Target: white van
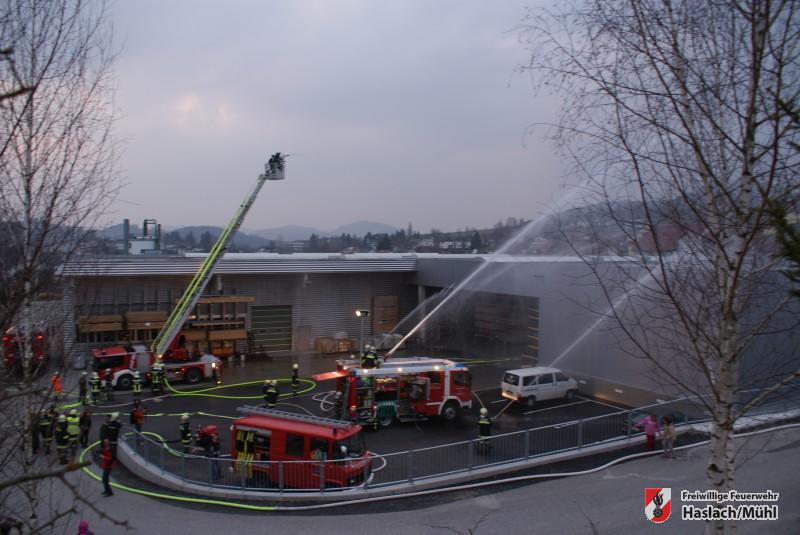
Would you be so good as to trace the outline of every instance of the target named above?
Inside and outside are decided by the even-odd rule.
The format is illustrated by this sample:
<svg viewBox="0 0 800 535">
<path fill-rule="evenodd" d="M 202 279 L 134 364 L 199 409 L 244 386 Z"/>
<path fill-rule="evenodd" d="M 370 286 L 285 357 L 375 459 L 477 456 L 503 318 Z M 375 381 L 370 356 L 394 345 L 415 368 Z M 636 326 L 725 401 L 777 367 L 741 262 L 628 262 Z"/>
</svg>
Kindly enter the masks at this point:
<svg viewBox="0 0 800 535">
<path fill-rule="evenodd" d="M 573 399 L 578 390 L 577 381 L 566 376 L 561 370 L 550 367 L 533 367 L 513 370 L 505 372 L 501 384 L 501 394 L 504 398 L 522 403 L 531 408 L 538 401 L 562 398 L 569 400 Z"/>
</svg>

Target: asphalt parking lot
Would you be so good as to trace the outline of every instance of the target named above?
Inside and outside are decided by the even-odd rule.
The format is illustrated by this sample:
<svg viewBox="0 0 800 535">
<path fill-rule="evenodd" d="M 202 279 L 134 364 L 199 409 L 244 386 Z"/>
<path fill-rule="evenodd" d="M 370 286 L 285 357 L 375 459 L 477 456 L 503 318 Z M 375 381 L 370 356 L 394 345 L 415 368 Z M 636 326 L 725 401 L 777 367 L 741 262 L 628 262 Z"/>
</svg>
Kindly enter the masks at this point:
<svg viewBox="0 0 800 535">
<path fill-rule="evenodd" d="M 435 419 L 413 423 L 395 423 L 390 427 L 368 432 L 366 436 L 368 449 L 381 455 L 469 440 L 477 438 L 477 421 L 480 407 L 485 406 L 493 420 L 493 435 L 560 424 L 617 412 L 629 408 L 580 394 L 570 401 L 563 400 L 543 401 L 528 409 L 500 397 L 499 383 L 504 371 L 528 365 L 517 360 L 484 357 L 457 358 L 469 365 L 472 374 L 474 399 L 472 409 L 464 412 L 459 421 L 449 424 Z M 240 415 L 237 408 L 243 405 L 262 405 L 262 380 L 269 378 L 288 378 L 292 361 L 285 358 L 261 361 L 252 361 L 225 367 L 223 388 L 208 391 L 202 395 L 151 397 L 146 387 L 142 401 L 149 414 L 144 430 L 153 431 L 171 442 L 178 440 L 179 414 L 190 413 L 192 426 L 214 424 L 221 430 L 222 453 L 229 453 L 230 443 L 225 432 L 229 427 L 231 419 Z M 281 396 L 278 408 L 286 411 L 324 415 L 319 402 L 320 395 L 333 389 L 333 381 L 317 383 L 312 389 L 297 396 Z M 127 423 L 132 399 L 130 392 L 116 392 L 114 401 L 104 402 L 93 410 L 97 413 L 95 429 L 96 433 L 104 413 L 120 411 L 123 423 Z M 336 357 L 313 355 L 299 359 L 301 377 L 335 369 Z M 211 385 L 206 383 L 189 388 L 183 385 L 174 385 L 183 392 L 208 389 Z M 290 394 L 288 384 L 282 383 L 282 394 Z"/>
</svg>

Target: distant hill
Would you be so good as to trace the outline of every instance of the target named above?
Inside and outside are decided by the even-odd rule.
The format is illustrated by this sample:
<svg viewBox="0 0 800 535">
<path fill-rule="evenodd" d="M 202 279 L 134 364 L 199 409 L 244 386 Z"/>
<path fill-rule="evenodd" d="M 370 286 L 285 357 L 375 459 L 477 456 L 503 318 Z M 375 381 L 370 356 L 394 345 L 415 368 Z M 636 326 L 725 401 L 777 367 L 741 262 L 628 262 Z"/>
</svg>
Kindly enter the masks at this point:
<svg viewBox="0 0 800 535">
<path fill-rule="evenodd" d="M 274 228 L 252 231 L 251 234 L 258 237 L 269 240 L 277 240 L 280 236 L 283 241 L 306 240 L 313 234 L 320 236 L 328 236 L 328 234 L 316 228 L 293 225 L 287 225 Z"/>
<path fill-rule="evenodd" d="M 370 221 L 359 221 L 340 226 L 333 230 L 330 234 L 336 236 L 343 234 L 349 234 L 355 236 L 363 236 L 368 233 L 377 234 L 393 234 L 399 230 L 396 228 L 382 223 Z"/>
<path fill-rule="evenodd" d="M 238 232 L 234 236 L 232 242 L 234 245 L 245 248 L 251 248 L 256 249 L 261 247 L 265 247 L 269 245 L 269 240 L 255 235 Z M 208 232 L 216 240 L 222 232 L 222 228 L 214 226 L 190 226 L 178 228 L 171 232 L 177 232 L 181 237 L 185 237 L 192 233 L 197 240 L 203 233 Z"/>
</svg>

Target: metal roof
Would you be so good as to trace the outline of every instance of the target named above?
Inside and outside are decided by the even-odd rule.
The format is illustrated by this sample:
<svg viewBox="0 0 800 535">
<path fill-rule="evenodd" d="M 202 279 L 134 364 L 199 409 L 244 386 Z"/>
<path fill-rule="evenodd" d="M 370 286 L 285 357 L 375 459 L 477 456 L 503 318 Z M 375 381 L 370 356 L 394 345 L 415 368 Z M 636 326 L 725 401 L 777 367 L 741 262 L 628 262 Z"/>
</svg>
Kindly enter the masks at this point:
<svg viewBox="0 0 800 535">
<path fill-rule="evenodd" d="M 223 258 L 215 272 L 222 275 L 229 274 L 309 273 L 388 272 L 415 272 L 417 268 L 417 258 L 411 255 L 389 254 L 360 254 L 356 255 L 320 254 L 228 253 Z M 206 254 L 190 254 L 185 256 L 165 256 L 135 255 L 84 259 L 68 262 L 61 267 L 62 274 L 67 277 L 162 276 L 167 275 L 190 276 L 196 273 Z"/>
</svg>

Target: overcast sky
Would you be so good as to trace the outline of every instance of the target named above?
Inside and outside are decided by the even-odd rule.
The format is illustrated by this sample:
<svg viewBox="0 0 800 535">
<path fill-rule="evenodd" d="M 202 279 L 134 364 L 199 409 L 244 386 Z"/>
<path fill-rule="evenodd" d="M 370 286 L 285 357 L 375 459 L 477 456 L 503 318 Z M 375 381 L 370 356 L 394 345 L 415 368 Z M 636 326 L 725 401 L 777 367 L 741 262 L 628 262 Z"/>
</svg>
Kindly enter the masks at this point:
<svg viewBox="0 0 800 535">
<path fill-rule="evenodd" d="M 509 216 L 529 218 L 542 211 L 559 190 L 552 148 L 539 138 L 524 136 L 527 124 L 553 119 L 554 102 L 534 95 L 528 76 L 513 73 L 528 58 L 516 29 L 532 0 L 432 0 L 201 1 L 125 0 L 113 5 L 114 22 L 121 51 L 117 64 L 119 119 L 117 133 L 125 144 L 120 166 L 127 184 L 113 220 L 155 218 L 165 225 L 225 225 L 273 152 L 289 153 L 286 182 L 267 182 L 244 224 L 248 230 L 300 224 L 327 230 L 357 220 L 375 220 L 403 228 L 410 221 L 420 230 L 489 226 Z"/>
</svg>

